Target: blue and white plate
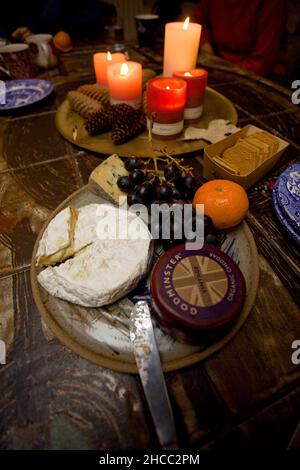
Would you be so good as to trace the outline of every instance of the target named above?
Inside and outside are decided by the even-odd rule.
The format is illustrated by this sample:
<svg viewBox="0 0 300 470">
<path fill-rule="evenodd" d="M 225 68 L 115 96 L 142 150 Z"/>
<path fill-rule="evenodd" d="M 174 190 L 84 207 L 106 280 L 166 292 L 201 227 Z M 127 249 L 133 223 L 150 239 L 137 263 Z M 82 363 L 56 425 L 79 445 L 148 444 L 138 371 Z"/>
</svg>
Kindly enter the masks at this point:
<svg viewBox="0 0 300 470">
<path fill-rule="evenodd" d="M 37 102 L 48 96 L 53 90 L 53 85 L 49 81 L 38 79 L 20 79 L 2 82 L 0 89 L 0 110 L 11 110 L 21 108 Z"/>
<path fill-rule="evenodd" d="M 281 205 L 277 197 L 278 190 L 277 186 L 278 184 L 278 180 L 277 182 L 274 188 L 273 187 L 272 195 L 275 211 L 279 220 L 285 229 L 290 235 L 296 243 L 300 245 L 300 235 L 292 226 L 283 212 Z"/>
<path fill-rule="evenodd" d="M 300 163 L 296 163 L 290 167 L 278 178 L 276 186 L 276 196 L 279 204 L 283 213 L 295 229 L 300 235 Z"/>
</svg>

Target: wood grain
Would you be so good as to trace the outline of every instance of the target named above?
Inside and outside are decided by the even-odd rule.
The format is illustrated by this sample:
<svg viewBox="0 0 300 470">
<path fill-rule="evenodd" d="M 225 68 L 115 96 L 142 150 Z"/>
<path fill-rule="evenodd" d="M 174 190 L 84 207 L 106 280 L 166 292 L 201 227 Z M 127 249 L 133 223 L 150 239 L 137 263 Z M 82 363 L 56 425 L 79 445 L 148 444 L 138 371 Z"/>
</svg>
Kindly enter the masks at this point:
<svg viewBox="0 0 300 470">
<path fill-rule="evenodd" d="M 93 153 L 83 153 L 60 137 L 53 125 L 53 112 L 65 98 L 67 91 L 94 80 L 91 64 L 92 53 L 101 49 L 97 46 L 76 47 L 73 52 L 61 56 L 61 67 L 43 73 L 42 77 L 55 83 L 55 93 L 48 101 L 26 110 L 0 116 L 0 191 L 4 183 L 4 190 L 0 195 L 0 339 L 6 339 L 8 346 L 7 364 L 0 367 L 0 449 L 57 449 L 61 448 L 116 449 L 154 449 L 159 446 L 138 379 L 94 365 L 72 353 L 58 342 L 43 324 L 34 302 L 30 288 L 29 269 L 31 251 L 36 235 L 51 210 L 76 189 L 86 183 L 89 173 L 98 163 L 100 157 Z M 171 396 L 180 443 L 185 448 L 209 448 L 230 450 L 267 448 L 281 450 L 285 448 L 299 419 L 300 390 L 299 367 L 291 363 L 291 341 L 300 339 L 299 290 L 299 249 L 294 246 L 275 218 L 270 197 L 272 186 L 278 174 L 292 161 L 299 158 L 299 137 L 297 133 L 300 123 L 298 110 L 291 105 L 290 91 L 259 77 L 247 73 L 220 59 L 201 55 L 201 63 L 208 69 L 210 85 L 234 101 L 242 125 L 248 122 L 268 129 L 293 142 L 280 166 L 249 191 L 251 207 L 249 220 L 261 255 L 261 277 L 260 288 L 254 310 L 239 334 L 221 351 L 203 363 L 192 366 L 179 372 L 167 374 L 167 383 Z M 159 73 L 162 66 L 162 50 L 129 48 L 130 58 L 139 60 Z M 201 152 L 193 160 L 197 177 L 201 182 Z"/>
</svg>

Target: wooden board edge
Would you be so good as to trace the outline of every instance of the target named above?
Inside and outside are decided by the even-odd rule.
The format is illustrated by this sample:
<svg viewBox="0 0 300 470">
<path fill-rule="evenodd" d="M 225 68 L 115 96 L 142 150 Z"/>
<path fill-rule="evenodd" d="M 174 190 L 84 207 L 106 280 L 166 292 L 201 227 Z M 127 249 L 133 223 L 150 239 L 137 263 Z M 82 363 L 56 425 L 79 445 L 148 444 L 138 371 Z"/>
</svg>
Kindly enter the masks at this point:
<svg viewBox="0 0 300 470">
<path fill-rule="evenodd" d="M 74 141 L 72 137 L 65 131 L 59 123 L 60 119 L 60 111 L 65 105 L 66 107 L 67 97 L 59 106 L 56 112 L 55 117 L 55 124 L 56 128 L 61 135 L 69 142 L 81 149 L 88 150 L 100 155 L 109 155 L 112 153 L 117 153 L 121 157 L 128 157 L 129 155 L 118 152 L 118 148 L 116 145 L 114 151 L 113 149 L 110 153 L 102 152 L 92 149 L 85 145 L 80 144 L 80 142 Z M 233 124 L 236 125 L 238 121 L 238 113 L 232 101 L 211 87 L 206 88 L 213 94 L 218 95 L 221 99 L 226 100 L 231 110 L 233 118 L 229 121 Z M 204 142 L 205 145 L 201 144 L 199 148 L 184 152 L 185 153 L 174 154 L 174 156 L 187 156 L 191 153 L 195 153 L 201 151 L 208 143 L 200 139 L 199 144 Z M 147 158 L 148 154 L 144 156 L 137 156 L 137 158 Z"/>
<path fill-rule="evenodd" d="M 32 254 L 30 274 L 31 284 L 34 299 L 42 318 L 50 329 L 59 340 L 72 351 L 95 364 L 120 372 L 134 374 L 138 373 L 136 365 L 132 363 L 119 361 L 96 353 L 88 349 L 69 337 L 52 316 L 46 308 L 41 299 L 36 270 L 35 261 L 38 244 L 46 228 L 53 217 L 69 203 L 76 196 L 87 189 L 89 185 L 86 185 L 76 191 L 67 198 L 52 212 L 47 220 L 44 224 L 35 242 Z M 255 301 L 259 283 L 259 274 L 258 255 L 256 245 L 251 231 L 246 221 L 243 221 L 242 226 L 245 231 L 253 253 L 254 284 L 252 296 L 246 309 L 242 311 L 237 321 L 228 334 L 215 343 L 210 346 L 204 351 L 198 352 L 182 358 L 163 363 L 162 366 L 164 372 L 169 372 L 179 370 L 197 363 L 206 359 L 216 353 L 232 340 L 247 320 Z"/>
</svg>

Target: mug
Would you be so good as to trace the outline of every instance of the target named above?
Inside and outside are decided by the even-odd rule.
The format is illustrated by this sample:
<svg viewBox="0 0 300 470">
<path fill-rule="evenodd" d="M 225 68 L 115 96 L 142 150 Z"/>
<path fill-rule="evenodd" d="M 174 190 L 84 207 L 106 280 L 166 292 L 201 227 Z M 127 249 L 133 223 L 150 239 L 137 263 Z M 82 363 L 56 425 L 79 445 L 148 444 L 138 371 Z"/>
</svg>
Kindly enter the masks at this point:
<svg viewBox="0 0 300 470">
<path fill-rule="evenodd" d="M 31 62 L 30 57 L 28 44 L 21 44 L 11 44 L 0 47 L 0 70 L 2 71 L 13 79 L 30 78 L 36 76 L 36 71 Z"/>
<path fill-rule="evenodd" d="M 31 54 L 32 62 L 38 66 L 42 68 L 49 68 L 54 67 L 57 63 L 57 57 L 55 47 L 53 41 L 53 36 L 49 34 L 37 34 L 28 36 L 25 41 L 29 45 Z"/>
<path fill-rule="evenodd" d="M 156 38 L 159 22 L 159 16 L 154 14 L 140 14 L 136 16 L 136 25 L 138 42 L 141 47 L 153 47 L 156 42 Z"/>
</svg>

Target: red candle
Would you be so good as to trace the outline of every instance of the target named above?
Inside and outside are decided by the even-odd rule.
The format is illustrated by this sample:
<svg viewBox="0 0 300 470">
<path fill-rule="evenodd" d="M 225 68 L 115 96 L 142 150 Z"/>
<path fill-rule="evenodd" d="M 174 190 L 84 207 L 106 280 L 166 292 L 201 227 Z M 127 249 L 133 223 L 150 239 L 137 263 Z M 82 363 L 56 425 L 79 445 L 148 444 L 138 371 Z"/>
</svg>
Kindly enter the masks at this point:
<svg viewBox="0 0 300 470">
<path fill-rule="evenodd" d="M 173 76 L 183 79 L 187 85 L 187 94 L 186 105 L 184 115 L 185 120 L 190 121 L 197 120 L 201 116 L 203 109 L 203 101 L 204 97 L 205 89 L 207 85 L 208 74 L 206 70 L 202 69 L 195 69 L 185 72 L 180 71 L 174 73 Z"/>
<path fill-rule="evenodd" d="M 149 128 L 151 116 L 153 119 L 153 125 L 152 132 L 154 137 L 164 140 L 171 139 L 180 135 L 183 129 L 184 121 L 184 111 L 186 100 L 186 94 L 187 86 L 185 81 L 179 78 L 168 78 L 160 77 L 149 80 L 147 86 L 147 110 L 148 126 Z"/>
</svg>

